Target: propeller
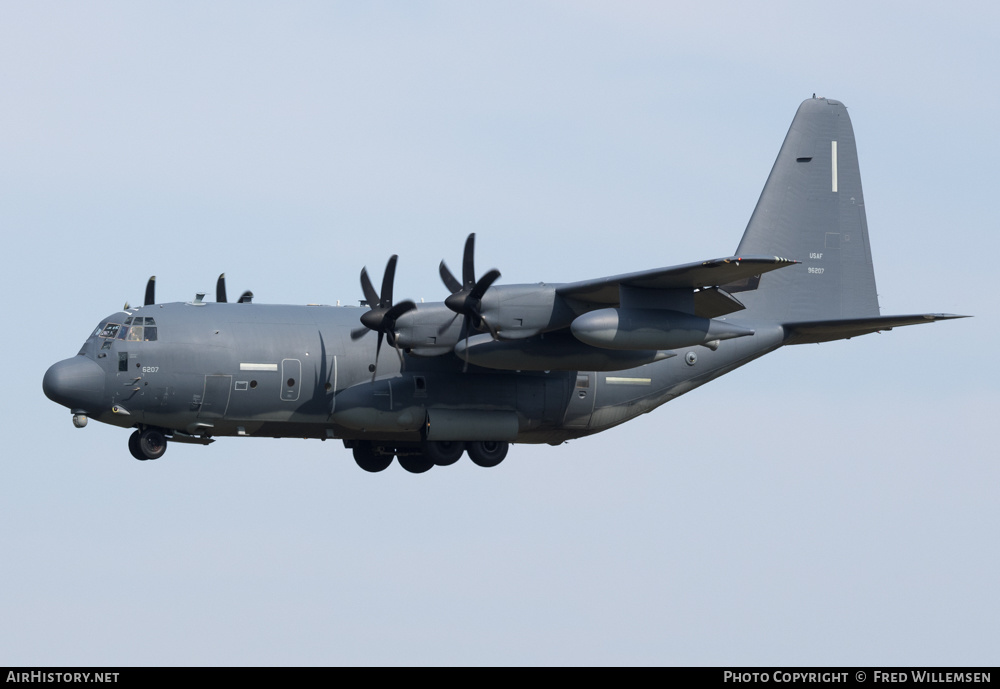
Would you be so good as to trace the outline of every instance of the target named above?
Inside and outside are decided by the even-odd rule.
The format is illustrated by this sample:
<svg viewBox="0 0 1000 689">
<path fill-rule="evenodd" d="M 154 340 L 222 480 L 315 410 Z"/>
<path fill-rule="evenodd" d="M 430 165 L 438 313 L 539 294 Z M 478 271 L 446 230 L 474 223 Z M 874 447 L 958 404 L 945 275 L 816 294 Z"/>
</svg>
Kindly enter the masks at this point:
<svg viewBox="0 0 1000 689">
<path fill-rule="evenodd" d="M 147 282 L 144 298 L 144 305 L 147 306 L 155 304 L 155 276 L 151 276 Z M 126 301 L 123 308 L 124 311 L 129 311 L 131 307 L 129 302 Z"/>
<path fill-rule="evenodd" d="M 145 306 L 153 305 L 155 302 L 155 285 L 156 277 L 152 275 L 148 280 L 146 287 L 144 301 Z"/>
<path fill-rule="evenodd" d="M 392 305 L 394 279 L 398 255 L 391 255 L 384 272 L 380 295 L 376 292 L 368 275 L 366 267 L 362 269 L 360 276 L 362 289 L 370 309 L 359 318 L 364 327 L 351 331 L 351 339 L 356 340 L 366 335 L 368 331 L 374 331 L 378 333 L 375 362 L 372 379 L 374 381 L 376 376 L 378 359 L 384 336 L 388 336 L 390 344 L 395 347 L 402 366 L 403 357 L 396 344 L 395 327 L 396 321 L 404 314 L 417 308 L 415 303 L 409 300 Z"/>
<path fill-rule="evenodd" d="M 464 316 L 463 329 L 467 347 L 471 328 L 488 330 L 495 341 L 498 339 L 497 331 L 483 316 L 481 310 L 481 300 L 488 289 L 502 274 L 493 268 L 476 281 L 474 263 L 475 233 L 470 233 L 465 244 L 462 269 L 462 283 L 458 281 L 447 267 L 444 261 L 440 262 L 439 272 L 444 284 L 453 293 L 445 301 L 445 305 L 457 314 Z M 454 322 L 454 318 L 441 329 L 446 330 Z M 462 370 L 467 370 L 468 360 Z"/>
<path fill-rule="evenodd" d="M 216 303 L 227 303 L 226 280 L 224 272 L 218 277 L 216 288 Z M 254 295 L 251 291 L 248 290 L 243 292 L 237 303 L 251 303 Z"/>
<path fill-rule="evenodd" d="M 147 282 L 144 298 L 144 306 L 155 305 L 155 288 L 156 276 L 151 276 Z M 216 287 L 216 303 L 227 303 L 225 275 L 224 273 L 218 277 Z M 251 303 L 254 295 L 251 291 L 247 290 L 240 296 L 239 303 Z M 131 308 L 127 301 L 123 309 L 127 311 Z"/>
</svg>

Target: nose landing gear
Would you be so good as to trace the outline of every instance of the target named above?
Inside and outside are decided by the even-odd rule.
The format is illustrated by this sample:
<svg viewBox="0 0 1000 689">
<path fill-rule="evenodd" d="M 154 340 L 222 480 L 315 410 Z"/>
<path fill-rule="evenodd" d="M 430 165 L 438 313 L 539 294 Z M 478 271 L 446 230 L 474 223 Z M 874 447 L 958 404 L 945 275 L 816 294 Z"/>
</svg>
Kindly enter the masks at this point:
<svg viewBox="0 0 1000 689">
<path fill-rule="evenodd" d="M 135 459 L 142 461 L 157 459 L 163 455 L 166 450 L 167 444 L 166 438 L 162 432 L 153 428 L 145 428 L 147 429 L 134 431 L 129 438 L 128 445 L 129 451 Z"/>
</svg>

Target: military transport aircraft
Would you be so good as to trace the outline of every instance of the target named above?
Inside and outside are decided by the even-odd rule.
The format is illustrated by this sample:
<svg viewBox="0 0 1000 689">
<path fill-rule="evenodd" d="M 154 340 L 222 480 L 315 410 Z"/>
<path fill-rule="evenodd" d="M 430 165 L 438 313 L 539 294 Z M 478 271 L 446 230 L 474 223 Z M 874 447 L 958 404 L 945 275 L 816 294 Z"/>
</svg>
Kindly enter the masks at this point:
<svg viewBox="0 0 1000 689">
<path fill-rule="evenodd" d="M 75 426 L 83 427 L 89 418 L 132 430 L 128 448 L 137 460 L 159 459 L 169 442 L 207 444 L 222 436 L 341 439 L 361 468 L 374 473 L 386 469 L 394 457 L 405 470 L 416 473 L 458 461 L 465 452 L 478 466 L 495 466 L 505 458 L 510 443 L 558 443 L 603 431 L 632 419 L 784 345 L 823 342 L 960 316 L 941 314 L 881 316 L 878 305 L 855 140 L 845 105 L 815 96 L 800 105 L 734 256 L 565 284 L 496 285 L 499 270 L 476 276 L 473 234 L 466 241 L 460 280 L 441 262 L 438 271 L 450 294 L 442 303 L 394 302 L 395 255 L 389 258 L 378 293 L 364 268 L 360 277 L 366 307 L 262 305 L 248 291 L 234 304 L 226 300 L 224 276 L 220 276 L 215 303 L 200 294 L 188 303 L 155 303 L 155 278 L 149 279 L 144 304 L 103 318 L 76 356 L 56 363 L 46 371 L 42 386 L 47 397 L 71 410 Z"/>
</svg>

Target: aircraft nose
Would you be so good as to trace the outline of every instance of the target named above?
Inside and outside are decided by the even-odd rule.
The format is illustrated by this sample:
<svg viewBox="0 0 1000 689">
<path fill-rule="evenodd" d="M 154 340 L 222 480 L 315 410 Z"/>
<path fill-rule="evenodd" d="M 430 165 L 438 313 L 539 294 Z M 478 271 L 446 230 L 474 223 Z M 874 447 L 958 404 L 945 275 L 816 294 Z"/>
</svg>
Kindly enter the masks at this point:
<svg viewBox="0 0 1000 689">
<path fill-rule="evenodd" d="M 104 372 L 96 362 L 83 356 L 77 356 L 59 362 L 51 366 L 46 372 L 43 379 L 43 390 L 46 396 L 53 401 L 74 410 L 97 411 L 104 389 Z"/>
</svg>

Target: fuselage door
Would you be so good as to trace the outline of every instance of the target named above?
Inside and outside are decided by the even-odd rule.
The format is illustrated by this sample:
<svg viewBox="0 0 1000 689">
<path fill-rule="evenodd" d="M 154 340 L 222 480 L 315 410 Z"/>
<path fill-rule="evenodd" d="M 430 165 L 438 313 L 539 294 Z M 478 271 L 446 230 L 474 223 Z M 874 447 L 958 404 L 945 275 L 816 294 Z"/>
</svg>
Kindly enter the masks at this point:
<svg viewBox="0 0 1000 689">
<path fill-rule="evenodd" d="M 201 403 L 198 414 L 198 418 L 223 418 L 228 408 L 232 387 L 232 375 L 206 375 Z"/>
<path fill-rule="evenodd" d="M 133 365 L 137 362 L 134 350 L 131 357 L 129 351 L 118 350 L 116 354 L 117 360 L 117 369 L 114 402 L 133 408 L 138 404 L 142 397 L 141 370 Z"/>
<path fill-rule="evenodd" d="M 298 400 L 300 392 L 301 376 L 302 370 L 301 361 L 297 359 L 283 359 L 281 363 L 281 370 L 282 374 L 281 383 L 281 400 L 286 401 L 294 401 Z"/>
<path fill-rule="evenodd" d="M 141 400 L 144 390 L 143 373 L 158 371 L 158 367 L 149 365 L 149 361 L 144 358 L 151 352 L 146 343 L 157 341 L 157 327 L 153 317 L 129 316 L 124 320 L 124 324 L 108 323 L 100 334 L 101 341 L 100 352 L 101 358 L 111 355 L 117 359 L 117 380 L 115 401 L 134 408 L 141 405 Z"/>
<path fill-rule="evenodd" d="M 117 363 L 117 383 L 114 401 L 133 408 L 138 405 L 142 397 L 141 370 L 139 363 L 139 342 L 127 339 L 132 318 L 127 318 L 124 327 L 116 324 L 108 324 L 104 331 L 103 338 L 107 333 L 109 350 L 116 352 Z"/>
</svg>

